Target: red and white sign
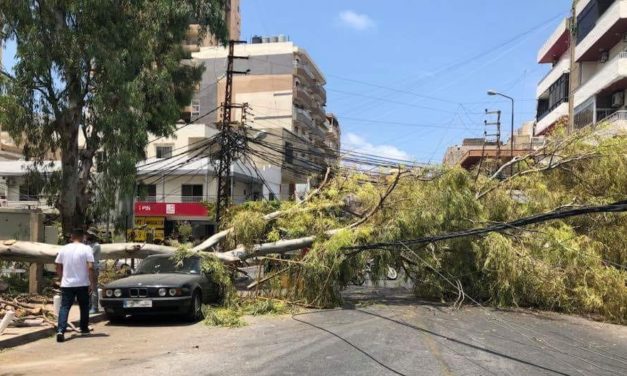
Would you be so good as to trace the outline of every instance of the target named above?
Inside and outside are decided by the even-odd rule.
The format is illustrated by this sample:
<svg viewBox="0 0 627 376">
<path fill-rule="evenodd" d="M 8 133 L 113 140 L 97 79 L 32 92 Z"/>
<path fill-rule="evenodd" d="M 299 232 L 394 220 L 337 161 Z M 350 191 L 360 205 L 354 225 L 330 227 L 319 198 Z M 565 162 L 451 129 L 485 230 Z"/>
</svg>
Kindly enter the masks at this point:
<svg viewBox="0 0 627 376">
<path fill-rule="evenodd" d="M 178 216 L 201 217 L 208 217 L 208 210 L 202 203 L 164 203 L 142 202 L 135 202 L 134 212 L 135 216 L 158 216 L 162 217 L 167 216 Z"/>
</svg>

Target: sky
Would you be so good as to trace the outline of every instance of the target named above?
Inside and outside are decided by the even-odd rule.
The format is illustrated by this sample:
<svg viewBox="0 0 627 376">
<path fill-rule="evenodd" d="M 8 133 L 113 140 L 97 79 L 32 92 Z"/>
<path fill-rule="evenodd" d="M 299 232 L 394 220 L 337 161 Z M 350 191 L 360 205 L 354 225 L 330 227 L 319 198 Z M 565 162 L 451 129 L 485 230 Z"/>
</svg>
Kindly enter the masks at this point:
<svg viewBox="0 0 627 376">
<path fill-rule="evenodd" d="M 483 137 L 485 109 L 502 110 L 505 138 L 509 137 L 511 106 L 509 101 L 486 96 L 487 90 L 493 89 L 516 98 L 515 127 L 535 118 L 535 93 L 537 84 L 549 70 L 551 66 L 537 64 L 538 50 L 568 14 L 571 0 L 389 0 L 383 2 L 379 0 L 242 0 L 242 39 L 249 40 L 254 35 L 287 35 L 295 43 L 308 52 L 327 78 L 327 111 L 337 114 L 341 124 L 343 148 L 414 161 L 441 163 L 446 147 L 460 143 L 465 137 Z"/>
<path fill-rule="evenodd" d="M 242 39 L 249 40 L 254 35 L 286 35 L 296 44 L 307 51 L 326 77 L 327 111 L 337 114 L 341 125 L 343 148 L 388 157 L 427 163 L 441 163 L 446 147 L 460 143 L 465 137 L 483 137 L 484 127 L 485 109 L 503 111 L 504 140 L 509 137 L 511 105 L 507 100 L 486 96 L 487 90 L 494 89 L 516 99 L 516 127 L 535 118 L 535 87 L 551 66 L 537 64 L 536 60 L 539 49 L 569 12 L 570 0 L 387 0 L 241 0 L 242 24 Z M 4 63 L 10 66 L 15 46 L 8 45 Z"/>
</svg>

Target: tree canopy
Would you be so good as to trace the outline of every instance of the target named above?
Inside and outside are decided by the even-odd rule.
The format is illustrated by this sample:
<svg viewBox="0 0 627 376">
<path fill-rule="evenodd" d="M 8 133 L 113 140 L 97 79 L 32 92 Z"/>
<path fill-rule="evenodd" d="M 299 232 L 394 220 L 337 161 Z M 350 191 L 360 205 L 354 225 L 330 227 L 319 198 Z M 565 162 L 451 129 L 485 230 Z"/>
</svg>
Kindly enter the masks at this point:
<svg viewBox="0 0 627 376">
<path fill-rule="evenodd" d="M 279 277 L 263 282 L 259 288 L 271 296 L 281 295 L 283 299 L 310 306 L 331 307 L 341 303 L 340 291 L 371 261 L 373 279 L 383 279 L 388 266 L 403 270 L 419 297 L 453 301 L 465 296 L 496 306 L 520 306 L 581 313 L 595 313 L 606 319 L 618 322 L 627 322 L 627 230 L 627 214 L 609 213 L 557 219 L 521 228 L 515 228 L 479 236 L 467 236 L 419 245 L 405 246 L 403 241 L 505 223 L 533 215 L 590 205 L 603 205 L 625 200 L 627 196 L 627 138 L 601 138 L 589 133 L 584 132 L 570 137 L 557 135 L 541 150 L 514 161 L 517 173 L 510 177 L 488 176 L 456 168 L 403 171 L 397 182 L 398 173 L 387 171 L 375 176 L 361 173 L 339 173 L 314 197 L 302 204 L 290 203 L 249 203 L 231 212 L 230 248 L 243 244 L 245 257 L 268 256 L 257 243 L 265 243 L 267 249 L 275 249 L 288 239 L 314 239 L 307 254 L 296 260 L 277 261 L 273 255 L 267 262 L 279 265 L 276 270 L 290 283 L 279 283 Z M 374 243 L 392 243 L 398 246 L 355 252 L 353 248 Z M 261 219 L 278 209 L 284 214 L 270 221 Z"/>
<path fill-rule="evenodd" d="M 15 42 L 17 46 L 16 63 L 12 71 L 2 71 L 5 87 L 5 97 L 1 100 L 3 128 L 22 144 L 27 158 L 42 161 L 50 152 L 60 153 L 62 164 L 57 203 L 64 231 L 84 224 L 98 184 L 103 189 L 107 202 L 112 203 L 111 194 L 118 188 L 133 187 L 136 162 L 143 159 L 149 133 L 158 136 L 172 135 L 183 107 L 189 104 L 203 72 L 203 67 L 192 64 L 182 45 L 190 22 L 201 24 L 201 34 L 210 32 L 223 42 L 227 39 L 222 0 L 191 0 L 179 1 L 159 0 L 127 1 L 68 0 L 30 1 L 0 0 L 1 42 Z M 97 155 L 100 178 L 96 181 L 93 173 Z"/>
</svg>

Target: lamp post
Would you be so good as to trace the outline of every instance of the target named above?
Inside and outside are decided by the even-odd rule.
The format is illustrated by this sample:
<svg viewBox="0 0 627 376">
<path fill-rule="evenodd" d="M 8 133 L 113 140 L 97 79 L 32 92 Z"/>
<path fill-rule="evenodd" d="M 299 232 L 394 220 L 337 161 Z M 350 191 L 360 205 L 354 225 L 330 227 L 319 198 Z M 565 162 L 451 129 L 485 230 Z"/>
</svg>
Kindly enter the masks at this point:
<svg viewBox="0 0 627 376">
<path fill-rule="evenodd" d="M 486 93 L 491 96 L 500 96 L 509 99 L 511 102 L 511 131 L 510 144 L 511 158 L 514 159 L 514 132 L 515 110 L 515 102 L 514 98 L 504 94 L 498 92 L 494 90 L 490 90 Z M 510 175 L 513 176 L 514 172 L 514 164 L 511 164 L 510 169 Z"/>
</svg>

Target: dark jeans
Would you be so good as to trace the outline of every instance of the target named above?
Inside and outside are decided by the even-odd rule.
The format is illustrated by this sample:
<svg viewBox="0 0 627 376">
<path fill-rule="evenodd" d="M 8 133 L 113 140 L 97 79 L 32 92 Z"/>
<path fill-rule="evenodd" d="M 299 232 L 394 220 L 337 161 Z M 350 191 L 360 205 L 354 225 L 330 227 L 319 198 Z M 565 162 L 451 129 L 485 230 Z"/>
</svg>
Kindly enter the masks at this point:
<svg viewBox="0 0 627 376">
<path fill-rule="evenodd" d="M 58 318 L 58 332 L 65 333 L 67 326 L 69 312 L 75 300 L 78 300 L 80 312 L 80 327 L 81 331 L 89 331 L 88 324 L 89 326 L 89 311 L 90 299 L 88 286 L 82 287 L 61 287 L 61 306 Z"/>
</svg>

